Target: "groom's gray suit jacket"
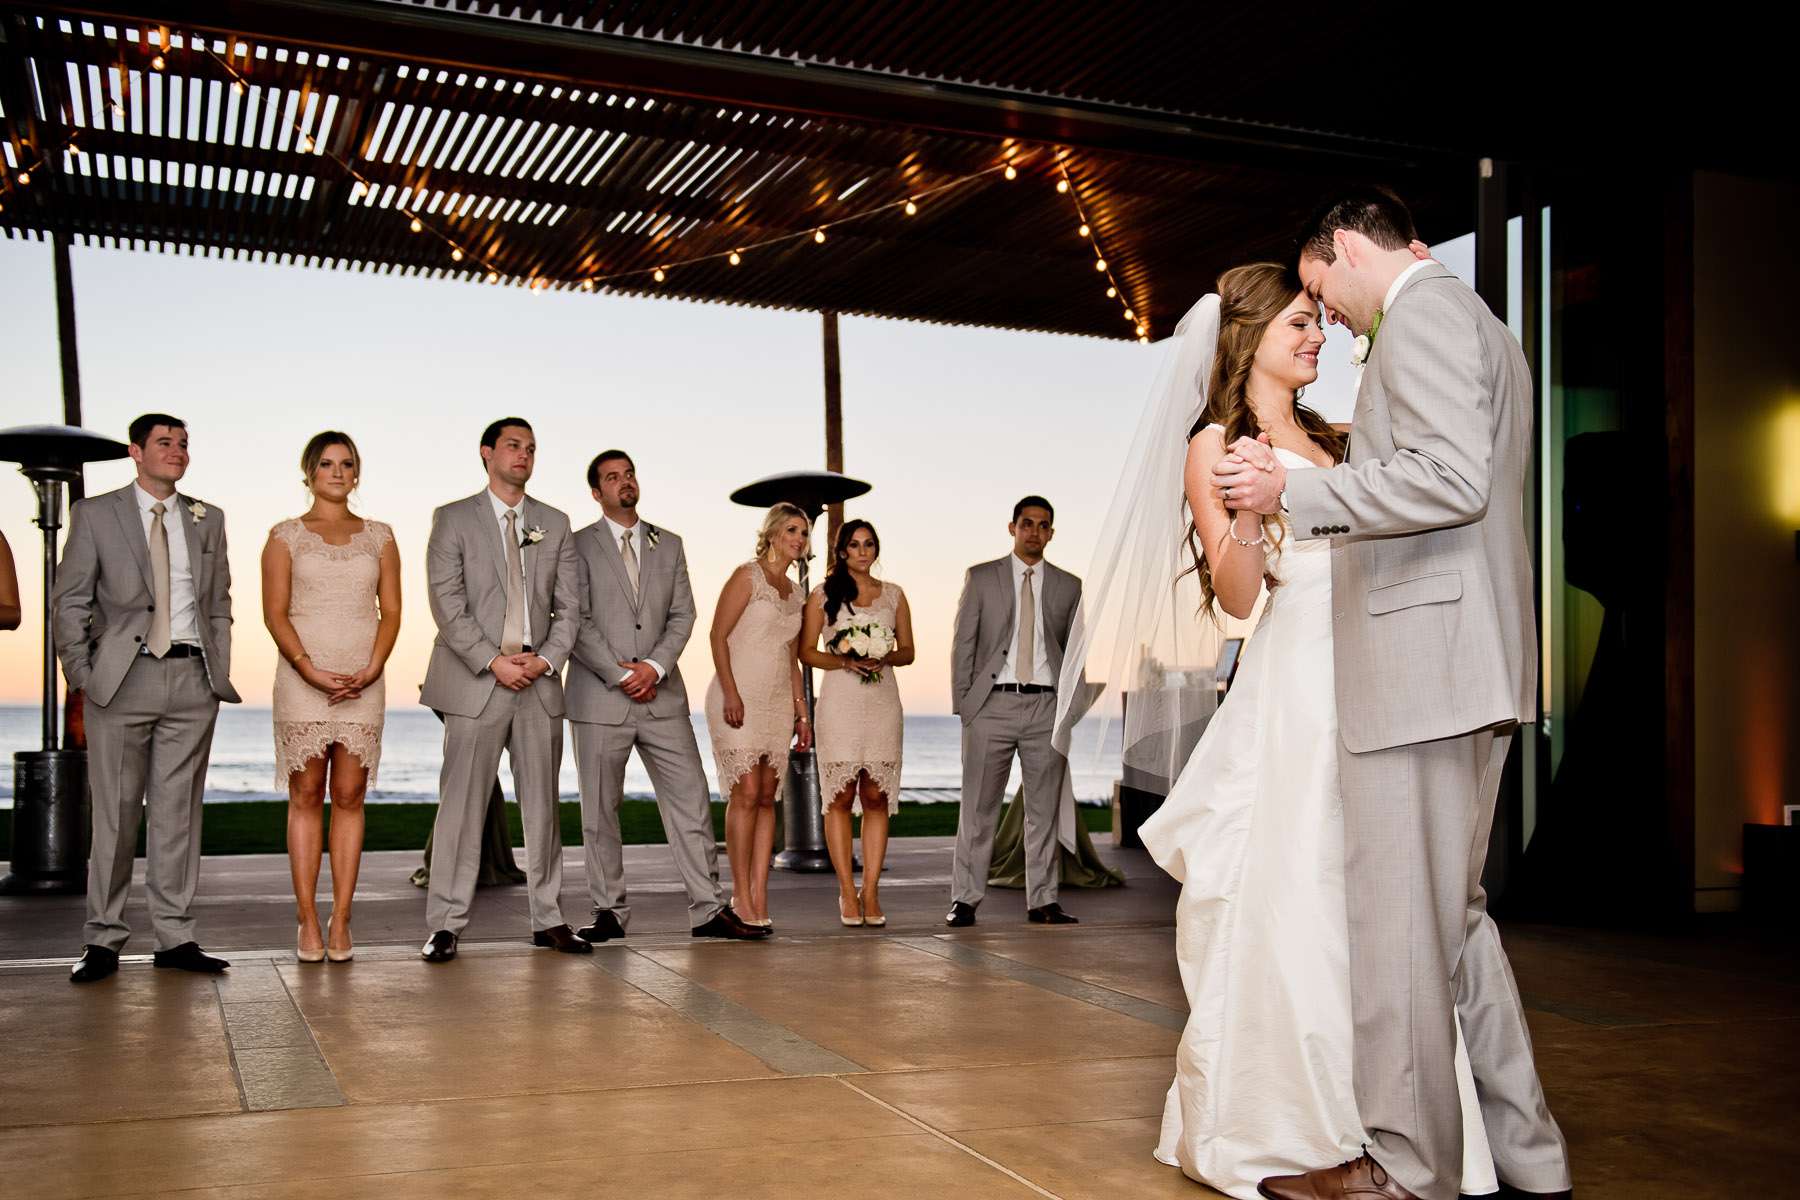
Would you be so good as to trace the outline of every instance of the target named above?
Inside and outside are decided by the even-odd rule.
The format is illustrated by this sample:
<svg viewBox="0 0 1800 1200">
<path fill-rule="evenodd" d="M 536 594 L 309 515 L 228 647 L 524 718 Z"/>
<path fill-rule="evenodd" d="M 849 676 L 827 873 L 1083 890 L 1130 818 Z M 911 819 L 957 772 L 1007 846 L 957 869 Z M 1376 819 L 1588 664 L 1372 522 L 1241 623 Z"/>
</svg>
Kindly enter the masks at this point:
<svg viewBox="0 0 1800 1200">
<path fill-rule="evenodd" d="M 1341 738 L 1356 753 L 1449 738 L 1479 729 L 1535 720 L 1536 656 L 1531 563 L 1524 525 L 1524 486 L 1533 442 L 1531 372 L 1519 346 L 1476 293 L 1435 262 L 1406 282 L 1378 330 L 1358 393 L 1347 461 L 1336 469 L 1294 471 L 1288 477 L 1289 518 L 1296 537 L 1332 536 L 1336 687 Z"/>
<path fill-rule="evenodd" d="M 696 611 L 682 539 L 666 530 L 656 529 L 642 521 L 637 525 L 640 590 L 634 598 L 622 558 L 604 518 L 574 534 L 581 616 L 566 681 L 566 702 L 570 720 L 614 725 L 628 721 L 635 707 L 646 707 L 651 717 L 685 716 L 690 709 L 678 660 L 693 632 Z M 667 672 L 649 706 L 639 706 L 621 691 L 618 684 L 625 671 L 620 661 L 653 660 Z"/>
</svg>

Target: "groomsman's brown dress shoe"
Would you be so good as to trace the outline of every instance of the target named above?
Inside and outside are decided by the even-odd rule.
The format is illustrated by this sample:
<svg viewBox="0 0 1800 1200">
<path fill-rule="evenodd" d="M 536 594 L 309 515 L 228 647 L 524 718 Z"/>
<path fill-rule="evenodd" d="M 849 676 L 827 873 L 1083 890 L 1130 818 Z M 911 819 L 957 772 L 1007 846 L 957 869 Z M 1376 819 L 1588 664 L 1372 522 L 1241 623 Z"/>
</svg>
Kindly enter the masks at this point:
<svg viewBox="0 0 1800 1200">
<path fill-rule="evenodd" d="M 592 946 L 587 942 L 577 937 L 572 929 L 566 923 L 546 929 L 533 932 L 533 946 L 543 948 L 551 948 L 561 953 L 582 954 L 592 954 Z"/>
<path fill-rule="evenodd" d="M 1365 1153 L 1357 1158 L 1334 1167 L 1311 1171 L 1301 1175 L 1269 1177 L 1258 1184 L 1259 1194 L 1269 1200 L 1420 1200 L 1416 1195 L 1391 1178 L 1383 1167 Z"/>
<path fill-rule="evenodd" d="M 1079 920 L 1061 909 L 1060 904 L 1054 902 L 1042 907 L 1028 910 L 1028 920 L 1032 923 L 1059 924 L 1078 924 Z"/>
<path fill-rule="evenodd" d="M 733 940 L 760 940 L 770 937 L 770 930 L 751 926 L 745 923 L 728 904 L 706 922 L 691 929 L 691 936 L 698 938 L 712 937 Z"/>
<path fill-rule="evenodd" d="M 159 968 L 171 968 L 200 973 L 216 974 L 225 972 L 230 965 L 226 960 L 206 955 L 196 943 L 188 942 L 167 950 L 158 950 L 153 955 L 153 966 Z"/>
<path fill-rule="evenodd" d="M 625 938 L 626 934 L 616 915 L 609 910 L 596 910 L 591 924 L 576 931 L 576 936 L 590 943 L 602 943 L 609 940 Z"/>
<path fill-rule="evenodd" d="M 432 934 L 419 953 L 426 962 L 441 963 L 452 961 L 458 954 L 458 935 L 448 930 L 438 930 Z"/>
<path fill-rule="evenodd" d="M 77 984 L 95 982 L 113 975 L 117 971 L 119 956 L 116 951 L 101 946 L 89 944 L 84 946 L 80 958 L 71 971 L 71 982 Z"/>
</svg>

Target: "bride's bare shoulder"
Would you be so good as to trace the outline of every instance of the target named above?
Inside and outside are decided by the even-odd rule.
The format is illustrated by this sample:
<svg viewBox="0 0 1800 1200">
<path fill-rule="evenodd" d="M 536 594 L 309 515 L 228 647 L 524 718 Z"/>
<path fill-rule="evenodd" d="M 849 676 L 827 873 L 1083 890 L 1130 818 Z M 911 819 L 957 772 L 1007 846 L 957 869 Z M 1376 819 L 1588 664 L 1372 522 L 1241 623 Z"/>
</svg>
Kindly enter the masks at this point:
<svg viewBox="0 0 1800 1200">
<path fill-rule="evenodd" d="M 1189 439 L 1187 457 L 1190 462 L 1201 460 L 1211 460 L 1222 457 L 1225 448 L 1224 429 L 1219 425 L 1209 424 L 1198 429 Z"/>
</svg>

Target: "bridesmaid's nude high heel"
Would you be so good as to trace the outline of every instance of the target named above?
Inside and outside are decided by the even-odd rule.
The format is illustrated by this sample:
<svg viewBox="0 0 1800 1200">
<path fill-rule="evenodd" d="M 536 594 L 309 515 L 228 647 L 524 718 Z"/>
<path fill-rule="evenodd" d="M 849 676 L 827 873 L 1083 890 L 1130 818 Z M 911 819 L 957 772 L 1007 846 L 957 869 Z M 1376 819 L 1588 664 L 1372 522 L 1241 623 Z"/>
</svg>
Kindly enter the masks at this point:
<svg viewBox="0 0 1800 1200">
<path fill-rule="evenodd" d="M 342 950 L 331 949 L 328 938 L 324 953 L 327 960 L 332 963 L 346 963 L 352 961 L 354 957 L 354 945 Z M 348 926 L 346 922 L 345 934 L 348 940 Z"/>
<path fill-rule="evenodd" d="M 304 926 L 297 926 L 297 935 L 296 956 L 298 961 L 302 963 L 316 964 L 325 960 L 326 952 L 323 947 L 316 950 L 306 950 L 300 945 L 304 931 Z"/>
<path fill-rule="evenodd" d="M 866 916 L 866 906 L 859 896 L 859 910 L 865 911 L 865 915 L 863 923 L 867 926 L 878 928 L 883 927 L 888 923 L 885 914 L 878 916 Z"/>
<path fill-rule="evenodd" d="M 840 920 L 842 925 L 846 927 L 860 927 L 865 925 L 865 920 L 862 914 L 860 897 L 857 901 L 857 915 L 853 917 L 844 915 L 843 906 L 840 899 Z"/>
</svg>

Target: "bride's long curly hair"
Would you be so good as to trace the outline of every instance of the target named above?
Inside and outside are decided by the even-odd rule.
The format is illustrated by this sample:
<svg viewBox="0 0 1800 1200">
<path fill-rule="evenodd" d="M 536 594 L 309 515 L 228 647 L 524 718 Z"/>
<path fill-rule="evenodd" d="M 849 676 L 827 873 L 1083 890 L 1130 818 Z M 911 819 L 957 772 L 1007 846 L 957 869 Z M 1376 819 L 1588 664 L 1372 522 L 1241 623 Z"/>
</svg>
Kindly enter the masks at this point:
<svg viewBox="0 0 1800 1200">
<path fill-rule="evenodd" d="M 1254 438 L 1263 432 L 1248 399 L 1248 382 L 1255 356 L 1270 325 L 1302 290 L 1290 271 L 1277 263 L 1257 262 L 1230 269 L 1219 277 L 1216 290 L 1220 298 L 1219 336 L 1207 393 L 1208 405 L 1188 435 L 1189 440 L 1210 423 L 1222 426 L 1227 447 L 1243 436 Z M 1338 462 L 1342 462 L 1348 440 L 1321 416 L 1300 402 L 1301 389 L 1295 391 L 1294 416 L 1301 429 Z M 1211 565 L 1199 542 L 1196 526 L 1190 516 L 1185 539 L 1193 562 L 1182 574 L 1197 573 L 1204 611 L 1213 611 L 1215 595 Z M 1278 515 L 1263 518 L 1264 529 L 1278 556 L 1286 534 L 1286 521 Z M 1277 584 L 1272 572 L 1265 577 L 1271 589 Z"/>
</svg>

